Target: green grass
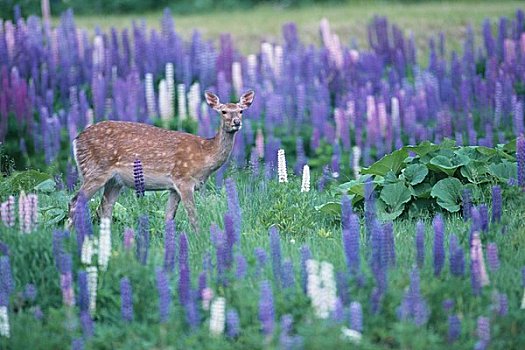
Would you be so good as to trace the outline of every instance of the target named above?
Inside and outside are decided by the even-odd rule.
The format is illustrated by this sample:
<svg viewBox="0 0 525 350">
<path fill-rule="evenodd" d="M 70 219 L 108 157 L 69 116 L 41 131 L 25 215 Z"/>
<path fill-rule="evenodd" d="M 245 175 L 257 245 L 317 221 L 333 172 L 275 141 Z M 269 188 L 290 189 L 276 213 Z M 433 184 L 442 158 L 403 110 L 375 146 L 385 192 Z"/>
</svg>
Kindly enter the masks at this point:
<svg viewBox="0 0 525 350">
<path fill-rule="evenodd" d="M 100 274 L 94 337 L 86 344 L 88 349 L 124 348 L 129 349 L 157 348 L 162 349 L 196 348 L 203 349 L 243 349 L 278 348 L 278 318 L 288 313 L 294 316 L 294 333 L 303 337 L 305 349 L 348 347 L 349 343 L 341 338 L 341 325 L 315 318 L 308 300 L 299 287 L 300 246 L 308 244 L 315 259 L 330 261 L 337 271 L 346 272 L 339 222 L 315 210 L 314 206 L 333 198 L 331 191 L 299 193 L 300 179 L 292 177 L 287 185 L 254 177 L 244 171 L 231 174 L 237 183 L 243 219 L 241 251 L 248 262 L 248 276 L 240 281 L 230 276 L 228 288 L 217 285 L 214 272 L 208 282 L 216 294 L 226 296 L 227 310 L 234 307 L 240 314 L 242 334 L 236 341 L 228 341 L 224 337 L 212 338 L 208 333 L 209 314 L 201 309 L 202 327 L 191 332 L 185 323 L 184 311 L 178 303 L 177 290 L 178 273 L 171 276 L 172 304 L 170 319 L 165 325 L 159 323 L 154 269 L 163 263 L 163 213 L 166 197 L 164 192 L 152 192 L 139 201 L 131 190 L 126 190 L 120 198 L 114 215 L 112 229 L 113 253 L 107 271 Z M 521 228 L 525 215 L 523 196 L 517 189 L 506 189 L 503 223 L 491 225 L 489 232 L 482 235 L 483 246 L 492 241 L 498 244 L 501 267 L 496 273 L 490 272 L 491 284 L 484 288 L 481 297 L 472 297 L 469 274 L 468 243 L 469 225 L 456 215 L 446 217 L 446 246 L 451 233 L 457 234 L 466 253 L 466 276 L 462 278 L 452 277 L 448 265 L 448 249 L 445 268 L 439 277 L 434 277 L 432 265 L 433 236 L 430 217 L 421 218 L 426 222 L 426 263 L 421 272 L 421 291 L 431 310 L 429 324 L 419 328 L 397 319 L 396 312 L 409 282 L 409 273 L 415 262 L 414 235 L 415 220 L 399 220 L 395 222 L 397 265 L 389 271 L 389 289 L 383 300 L 380 315 L 371 315 L 369 297 L 374 284 L 365 256 L 367 249 L 362 235 L 362 257 L 363 285 L 359 286 L 355 279 L 349 278 L 349 299 L 362 303 L 364 312 L 364 329 L 361 349 L 447 349 L 447 315 L 442 308 L 442 302 L 449 297 L 455 301 L 454 313 L 462 318 L 462 335 L 453 348 L 473 348 L 476 339 L 475 330 L 477 316 L 488 316 L 491 320 L 492 347 L 514 349 L 525 343 L 523 310 L 519 310 L 522 293 L 520 270 L 525 261 L 525 237 Z M 52 254 L 51 228 L 43 219 L 37 232 L 23 236 L 15 229 L 0 228 L 0 239 L 11 247 L 11 261 L 16 287 L 10 310 L 12 339 L 0 338 L 0 348 L 15 349 L 34 348 L 45 349 L 68 348 L 72 339 L 81 335 L 78 323 L 78 309 L 69 309 L 62 306 L 58 275 Z M 258 309 L 259 286 L 261 280 L 274 280 L 270 264 L 257 276 L 254 249 L 260 246 L 269 251 L 268 227 L 273 224 L 281 226 L 281 243 L 283 259 L 291 259 L 295 268 L 296 288 L 279 291 L 274 287 L 277 331 L 272 339 L 266 341 L 259 332 Z M 215 250 L 210 241 L 208 228 L 213 222 L 222 227 L 222 218 L 227 208 L 225 191 L 208 183 L 206 190 L 197 196 L 197 207 L 203 232 L 189 235 L 190 261 L 194 288 L 206 253 L 215 258 Z M 142 266 L 136 261 L 134 251 L 125 252 L 122 242 L 124 227 L 137 227 L 138 215 L 149 214 L 151 229 L 151 247 L 147 266 Z M 120 320 L 119 279 L 128 276 L 133 286 L 135 320 L 129 325 Z M 59 191 L 40 195 L 40 207 L 66 210 L 68 193 Z M 509 300 L 509 315 L 502 317 L 492 312 L 492 294 L 496 291 L 505 293 Z M 38 295 L 36 302 L 26 302 L 19 296 L 26 283 L 36 283 Z M 177 232 L 188 231 L 190 226 L 182 206 L 176 218 Z M 34 305 L 39 305 L 45 314 L 42 321 L 35 320 L 32 314 Z M 74 234 L 66 243 L 67 250 L 73 254 L 76 250 Z M 101 198 L 97 197 L 91 203 L 92 213 Z M 74 272 L 83 267 L 76 257 Z"/>
<path fill-rule="evenodd" d="M 192 31 L 197 29 L 207 38 L 216 40 L 221 33 L 231 33 L 237 46 L 245 53 L 256 52 L 261 41 L 282 42 L 281 29 L 283 24 L 293 21 L 297 24 L 300 36 L 307 42 L 319 43 L 319 22 L 324 16 L 329 20 L 332 28 L 340 37 L 342 41 L 348 43 L 355 38 L 362 47 L 367 47 L 366 26 L 374 15 L 388 16 L 390 21 L 399 25 L 404 31 L 414 33 L 418 47 L 426 48 L 430 33 L 444 32 L 451 48 L 458 49 L 465 36 L 466 24 L 472 24 L 475 32 L 479 34 L 483 20 L 488 17 L 493 21 L 502 16 L 511 16 L 517 8 L 524 5 L 522 1 L 437 1 L 412 4 L 382 1 L 365 1 L 328 5 L 319 5 L 296 8 L 291 8 L 269 5 L 256 7 L 250 10 L 228 11 L 216 11 L 205 14 L 182 14 L 173 13 L 177 30 L 184 38 L 190 38 Z M 131 15 L 77 16 L 75 20 L 79 27 L 87 28 L 91 32 L 98 26 L 105 31 L 112 26 L 119 28 L 130 27 L 132 21 L 145 20 L 149 26 L 159 28 L 162 11 Z"/>
</svg>

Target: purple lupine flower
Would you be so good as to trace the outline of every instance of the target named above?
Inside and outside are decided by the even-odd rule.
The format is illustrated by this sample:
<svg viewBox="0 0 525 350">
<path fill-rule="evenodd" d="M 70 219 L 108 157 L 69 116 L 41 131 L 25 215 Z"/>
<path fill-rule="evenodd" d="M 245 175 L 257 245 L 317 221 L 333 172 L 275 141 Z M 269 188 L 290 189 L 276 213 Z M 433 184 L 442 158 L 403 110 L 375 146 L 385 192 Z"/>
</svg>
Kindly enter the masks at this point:
<svg viewBox="0 0 525 350">
<path fill-rule="evenodd" d="M 492 187 L 492 221 L 493 223 L 502 221 L 501 220 L 502 212 L 502 198 L 501 187 L 497 185 L 496 185 Z"/>
<path fill-rule="evenodd" d="M 146 265 L 148 256 L 149 244 L 150 237 L 149 226 L 149 219 L 147 215 L 143 215 L 139 217 L 136 241 L 137 251 L 137 258 L 142 265 Z"/>
<path fill-rule="evenodd" d="M 189 300 L 184 306 L 186 317 L 186 319 L 191 330 L 195 330 L 199 327 L 200 321 L 200 317 L 199 311 L 197 305 L 197 297 L 196 293 L 192 293 L 192 291 L 190 291 L 190 296 Z"/>
<path fill-rule="evenodd" d="M 257 263 L 257 275 L 263 270 L 266 265 L 267 258 L 267 254 L 263 247 L 258 247 L 254 249 L 254 253 Z"/>
<path fill-rule="evenodd" d="M 214 233 L 216 241 L 215 245 L 216 249 L 216 254 L 217 274 L 218 282 L 224 285 L 227 283 L 226 273 L 229 267 L 228 262 L 228 257 L 230 252 L 228 248 L 227 239 L 225 233 L 217 228 L 216 232 Z"/>
<path fill-rule="evenodd" d="M 53 233 L 52 248 L 53 246 L 53 254 L 55 261 L 56 266 L 60 271 L 60 266 L 61 258 L 64 253 L 63 241 L 67 236 L 68 238 L 68 232 L 66 231 L 54 230 Z"/>
<path fill-rule="evenodd" d="M 450 299 L 446 299 L 442 302 L 442 306 L 445 312 L 447 313 L 451 312 L 454 307 L 455 303 L 454 300 Z"/>
<path fill-rule="evenodd" d="M 81 312 L 90 310 L 89 309 L 90 298 L 90 294 L 88 288 L 88 279 L 86 271 L 79 271 L 78 274 L 78 285 L 79 291 L 78 300 L 78 304 Z"/>
<path fill-rule="evenodd" d="M 496 243 L 488 243 L 487 248 L 487 260 L 490 270 L 494 272 L 498 270 L 500 265 L 498 254 L 498 248 Z"/>
<path fill-rule="evenodd" d="M 387 258 L 389 267 L 394 267 L 396 263 L 395 245 L 393 228 L 393 224 L 392 222 L 388 222 L 383 225 L 383 229 L 384 237 L 386 245 L 386 251 L 388 259 Z"/>
<path fill-rule="evenodd" d="M 488 229 L 489 220 L 488 209 L 487 205 L 483 204 L 482 203 L 479 207 L 480 219 L 481 219 L 480 224 L 481 222 L 481 230 L 485 233 Z"/>
<path fill-rule="evenodd" d="M 142 163 L 139 158 L 134 160 L 133 168 L 134 182 L 135 186 L 135 190 L 137 197 L 143 197 L 145 193 L 145 186 L 144 173 Z"/>
<path fill-rule="evenodd" d="M 301 285 L 304 293 L 308 292 L 307 291 L 308 275 L 306 267 L 306 261 L 312 258 L 312 255 L 309 246 L 305 244 L 300 248 L 301 264 Z"/>
<path fill-rule="evenodd" d="M 280 239 L 279 232 L 276 226 L 272 226 L 269 231 L 270 239 L 270 249 L 272 261 L 272 269 L 276 284 L 279 286 L 281 285 L 281 252 Z"/>
<path fill-rule="evenodd" d="M 62 292 L 63 300 L 64 304 L 68 306 L 74 306 L 74 291 L 73 286 L 72 267 L 73 263 L 71 254 L 63 253 L 61 257 L 59 265 L 60 277 L 60 284 Z"/>
<path fill-rule="evenodd" d="M 343 230 L 348 229 L 349 229 L 351 224 L 349 220 L 352 213 L 353 213 L 352 208 L 352 204 L 350 198 L 346 195 L 345 194 L 342 198 L 341 203 L 341 222 Z"/>
<path fill-rule="evenodd" d="M 79 256 L 81 253 L 83 243 L 86 236 L 93 236 L 93 229 L 89 209 L 88 201 L 83 192 L 79 192 L 77 199 L 75 203 L 75 211 L 73 219 L 77 235 L 77 248 Z"/>
<path fill-rule="evenodd" d="M 430 315 L 430 311 L 428 305 L 421 295 L 420 288 L 419 270 L 415 267 L 410 274 L 410 285 L 408 290 L 405 294 L 402 302 L 397 311 L 398 319 L 410 321 L 418 326 L 422 326 L 427 322 Z"/>
<path fill-rule="evenodd" d="M 364 197 L 365 203 L 364 201 L 365 211 L 365 225 L 367 233 L 367 241 L 371 235 L 371 231 L 373 227 L 373 222 L 376 217 L 376 210 L 374 190 L 374 185 L 371 177 L 366 180 L 364 187 Z"/>
<path fill-rule="evenodd" d="M 267 279 L 261 282 L 260 288 L 259 311 L 259 319 L 261 323 L 261 328 L 264 335 L 268 337 L 272 335 L 274 328 L 275 310 L 274 312 L 273 296 L 271 284 Z"/>
<path fill-rule="evenodd" d="M 377 219 L 374 219 L 372 224 L 373 226 L 371 232 L 371 250 L 370 259 L 369 263 L 375 279 L 377 288 L 379 293 L 385 293 L 387 289 L 387 284 L 388 280 L 387 276 L 388 258 L 385 241 L 384 233 Z"/>
<path fill-rule="evenodd" d="M 471 212 L 471 218 L 470 239 L 471 242 L 473 234 L 475 232 L 480 232 L 482 226 L 481 221 L 482 221 L 480 212 L 479 211 L 478 207 L 472 207 Z"/>
<path fill-rule="evenodd" d="M 434 237 L 434 272 L 435 276 L 439 276 L 444 265 L 445 258 L 444 239 L 444 225 L 442 217 L 439 214 L 434 217 L 433 221 Z"/>
<path fill-rule="evenodd" d="M 239 241 L 240 237 L 241 230 L 242 224 L 242 211 L 240 205 L 237 191 L 236 187 L 235 182 L 232 178 L 227 178 L 225 181 L 225 188 L 227 196 L 227 200 L 228 210 L 231 214 L 234 222 L 236 241 Z"/>
<path fill-rule="evenodd" d="M 290 334 L 292 330 L 293 319 L 293 315 L 288 314 L 281 316 L 281 330 L 279 340 L 279 348 L 284 350 L 288 350 L 293 348 L 293 341 L 294 339 Z"/>
<path fill-rule="evenodd" d="M 237 235 L 235 227 L 234 219 L 232 215 L 227 212 L 224 216 L 224 229 L 226 242 L 225 251 L 225 260 L 226 268 L 230 268 L 233 264 L 234 246 L 238 242 Z"/>
<path fill-rule="evenodd" d="M 347 274 L 343 271 L 337 271 L 336 276 L 336 287 L 337 295 L 341 300 L 344 305 L 346 305 L 350 302 L 349 297 L 350 294 L 349 289 L 348 277 Z"/>
<path fill-rule="evenodd" d="M 164 243 L 165 247 L 164 258 L 164 270 L 167 272 L 173 272 L 175 265 L 175 253 L 176 249 L 175 230 L 175 224 L 173 220 L 167 220 L 165 226 L 165 236 Z"/>
<path fill-rule="evenodd" d="M 422 221 L 418 221 L 416 225 L 416 235 L 415 239 L 416 251 L 416 262 L 418 267 L 421 268 L 424 266 L 425 252 L 424 242 L 425 238 L 425 226 L 423 222 Z"/>
<path fill-rule="evenodd" d="M 84 350 L 85 346 L 83 338 L 76 338 L 72 340 L 71 349 L 73 350 Z"/>
<path fill-rule="evenodd" d="M 361 304 L 358 302 L 352 302 L 350 305 L 350 328 L 359 332 L 363 332 L 363 313 Z"/>
<path fill-rule="evenodd" d="M 518 136 L 516 143 L 517 143 L 516 148 L 517 169 L 518 179 L 518 186 L 523 187 L 525 187 L 525 136 L 522 134 Z"/>
<path fill-rule="evenodd" d="M 41 320 L 43 319 L 44 315 L 42 311 L 40 306 L 38 305 L 34 307 L 33 311 L 33 315 L 35 319 L 40 321 Z"/>
<path fill-rule="evenodd" d="M 202 294 L 203 290 L 207 288 L 207 273 L 206 271 L 203 271 L 199 274 L 198 279 L 198 283 L 197 296 L 202 299 Z"/>
<path fill-rule="evenodd" d="M 23 292 L 23 296 L 26 301 L 34 302 L 36 300 L 37 294 L 37 289 L 35 285 L 30 283 L 31 284 L 26 284 L 26 285 Z"/>
<path fill-rule="evenodd" d="M 167 322 L 169 317 L 169 311 L 171 299 L 171 295 L 170 291 L 168 278 L 165 271 L 160 268 L 156 268 L 156 279 L 157 289 L 159 296 L 159 311 L 161 324 Z"/>
<path fill-rule="evenodd" d="M 479 316 L 477 320 L 477 330 L 476 332 L 479 339 L 487 345 L 490 341 L 490 321 L 489 317 Z"/>
<path fill-rule="evenodd" d="M 472 206 L 471 191 L 468 189 L 464 189 L 462 192 L 462 200 L 463 218 L 466 222 L 471 216 L 471 210 Z"/>
<path fill-rule="evenodd" d="M 123 243 L 124 247 L 125 250 L 129 250 L 132 248 L 134 240 L 134 236 L 135 234 L 132 228 L 125 228 L 124 233 Z"/>
<path fill-rule="evenodd" d="M 380 310 L 381 306 L 381 302 L 383 298 L 384 293 L 377 287 L 374 287 L 371 293 L 370 298 L 370 304 L 371 310 L 373 314 L 378 314 Z"/>
<path fill-rule="evenodd" d="M 8 256 L 1 256 L 0 259 L 0 306 L 9 306 L 9 300 L 10 296 L 14 289 L 14 281 L 12 275 L 11 264 Z"/>
<path fill-rule="evenodd" d="M 189 264 L 189 260 L 188 241 L 185 233 L 181 233 L 180 237 L 179 248 L 179 280 L 178 291 L 180 304 L 184 306 L 189 302 L 191 297 L 191 285 Z"/>
<path fill-rule="evenodd" d="M 226 333 L 227 337 L 232 339 L 237 338 L 240 332 L 240 322 L 238 314 L 234 309 L 227 311 L 226 318 Z"/>
<path fill-rule="evenodd" d="M 6 244 L 0 241 L 0 254 L 5 255 L 10 255 L 9 246 Z"/>
<path fill-rule="evenodd" d="M 242 279 L 246 276 L 247 270 L 247 262 L 244 256 L 240 253 L 239 252 L 236 256 L 236 274 L 235 274 L 237 279 Z"/>
<path fill-rule="evenodd" d="M 94 324 L 92 319 L 91 316 L 87 310 L 83 310 L 80 314 L 80 321 L 82 330 L 84 337 L 85 338 L 89 338 L 93 336 L 94 334 Z"/>
<path fill-rule="evenodd" d="M 452 275 L 460 277 L 464 275 L 465 266 L 464 257 L 464 251 L 459 245 L 458 239 L 456 235 L 450 235 L 449 251 L 449 255 L 450 269 Z"/>
<path fill-rule="evenodd" d="M 347 223 L 347 227 L 343 229 L 342 238 L 343 242 L 343 246 L 345 254 L 347 265 L 348 270 L 354 273 L 358 273 L 360 266 L 360 228 L 359 217 L 355 214 L 350 214 Z"/>
<path fill-rule="evenodd" d="M 293 264 L 291 260 L 286 258 L 282 265 L 281 270 L 282 287 L 285 288 L 293 288 L 295 284 L 294 271 Z"/>
<path fill-rule="evenodd" d="M 121 304 L 121 315 L 123 320 L 129 322 L 133 322 L 133 308 L 132 291 L 132 287 L 129 278 L 125 277 L 120 280 Z"/>
<path fill-rule="evenodd" d="M 504 293 L 498 293 L 498 306 L 497 311 L 498 315 L 502 316 L 506 316 L 508 313 L 508 309 L 509 305 L 508 304 L 508 298 L 506 294 Z"/>
<path fill-rule="evenodd" d="M 449 343 L 453 343 L 458 340 L 461 334 L 461 322 L 458 316 L 456 315 L 449 315 L 448 318 L 448 341 Z"/>
</svg>

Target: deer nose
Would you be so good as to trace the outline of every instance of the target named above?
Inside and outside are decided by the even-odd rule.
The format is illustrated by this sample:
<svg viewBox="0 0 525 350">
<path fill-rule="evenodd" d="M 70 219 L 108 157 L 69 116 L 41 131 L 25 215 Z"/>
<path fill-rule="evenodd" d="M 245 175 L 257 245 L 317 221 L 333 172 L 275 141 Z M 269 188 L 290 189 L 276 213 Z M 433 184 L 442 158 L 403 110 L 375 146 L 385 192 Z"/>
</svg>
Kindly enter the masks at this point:
<svg viewBox="0 0 525 350">
<path fill-rule="evenodd" d="M 238 127 L 239 126 L 241 125 L 241 120 L 237 118 L 236 118 L 232 120 L 234 121 L 233 122 L 234 126 Z"/>
</svg>

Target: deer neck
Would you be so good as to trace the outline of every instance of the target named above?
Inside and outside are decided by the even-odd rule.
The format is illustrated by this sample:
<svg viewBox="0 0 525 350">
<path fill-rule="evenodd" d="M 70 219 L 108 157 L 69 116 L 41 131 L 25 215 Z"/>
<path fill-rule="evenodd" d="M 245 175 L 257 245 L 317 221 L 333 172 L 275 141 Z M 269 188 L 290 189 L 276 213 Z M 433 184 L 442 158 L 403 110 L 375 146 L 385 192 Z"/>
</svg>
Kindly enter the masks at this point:
<svg viewBox="0 0 525 350">
<path fill-rule="evenodd" d="M 225 163 L 229 156 L 232 150 L 236 133 L 230 133 L 225 131 L 223 124 L 221 120 L 221 124 L 217 133 L 212 140 L 213 149 L 215 150 L 213 156 L 214 160 L 214 164 L 213 168 L 217 169 Z"/>
</svg>

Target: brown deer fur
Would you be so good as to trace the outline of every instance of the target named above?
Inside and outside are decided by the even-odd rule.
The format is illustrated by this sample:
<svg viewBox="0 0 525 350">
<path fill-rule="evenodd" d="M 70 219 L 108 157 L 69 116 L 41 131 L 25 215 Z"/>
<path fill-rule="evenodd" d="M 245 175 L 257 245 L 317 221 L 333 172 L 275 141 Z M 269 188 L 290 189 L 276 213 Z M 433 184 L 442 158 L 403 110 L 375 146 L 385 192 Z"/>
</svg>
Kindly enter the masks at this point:
<svg viewBox="0 0 525 350">
<path fill-rule="evenodd" d="M 209 139 L 182 132 L 167 130 L 141 123 L 114 121 L 104 121 L 88 127 L 78 135 L 73 144 L 75 157 L 83 182 L 79 191 L 89 200 L 100 188 L 104 187 L 104 192 L 99 212 L 100 217 L 111 218 L 113 207 L 123 186 L 134 187 L 133 164 L 137 158 L 142 162 L 146 190 L 170 190 L 165 216 L 166 220 L 174 218 L 180 201 L 184 203 L 192 228 L 198 233 L 198 225 L 194 200 L 194 191 L 199 189 L 213 172 L 224 164 L 232 150 L 235 135 L 242 125 L 242 111 L 250 106 L 254 97 L 254 91 L 249 91 L 242 95 L 238 103 L 221 104 L 218 97 L 209 91 L 205 94 L 207 103 L 221 115 L 220 127 L 216 135 Z M 70 202 L 70 219 L 72 219 L 78 194 Z"/>
</svg>

